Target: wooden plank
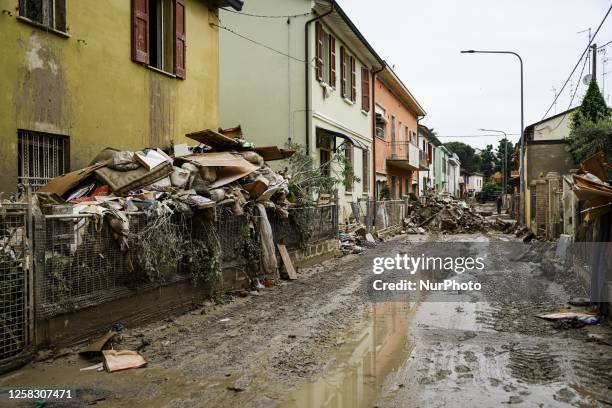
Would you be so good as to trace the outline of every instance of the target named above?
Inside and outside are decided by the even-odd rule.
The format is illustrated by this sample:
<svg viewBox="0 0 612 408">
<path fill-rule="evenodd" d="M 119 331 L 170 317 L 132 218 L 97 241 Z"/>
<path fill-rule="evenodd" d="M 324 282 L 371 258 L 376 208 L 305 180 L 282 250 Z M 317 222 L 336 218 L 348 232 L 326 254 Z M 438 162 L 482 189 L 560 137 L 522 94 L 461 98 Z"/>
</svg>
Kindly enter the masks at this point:
<svg viewBox="0 0 612 408">
<path fill-rule="evenodd" d="M 207 145 L 215 149 L 218 148 L 225 148 L 234 149 L 242 147 L 241 143 L 233 139 L 223 135 L 210 129 L 206 130 L 187 134 L 186 137 Z"/>
<path fill-rule="evenodd" d="M 283 244 L 277 244 L 283 263 L 288 274 L 290 280 L 295 280 L 297 279 L 297 275 L 292 263 L 288 252 L 285 245 Z"/>
<path fill-rule="evenodd" d="M 295 152 L 294 150 L 290 150 L 280 149 L 276 146 L 268 146 L 266 147 L 259 147 L 252 149 L 257 153 L 267 162 L 269 161 L 282 160 L 292 156 Z"/>
</svg>

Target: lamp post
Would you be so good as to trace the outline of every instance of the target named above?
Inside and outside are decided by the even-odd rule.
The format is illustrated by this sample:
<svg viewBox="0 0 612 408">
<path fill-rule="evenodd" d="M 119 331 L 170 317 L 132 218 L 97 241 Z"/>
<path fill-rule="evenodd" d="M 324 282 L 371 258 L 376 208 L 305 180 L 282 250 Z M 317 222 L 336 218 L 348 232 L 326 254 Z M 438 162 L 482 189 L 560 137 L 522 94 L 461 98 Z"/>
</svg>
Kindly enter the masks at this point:
<svg viewBox="0 0 612 408">
<path fill-rule="evenodd" d="M 524 165 L 525 146 L 524 133 L 524 83 L 523 62 L 521 57 L 518 53 L 510 51 L 494 51 L 486 50 L 488 51 L 474 50 L 464 50 L 460 52 L 471 54 L 475 53 L 492 54 L 508 54 L 516 56 L 518 58 L 520 65 L 520 84 L 521 88 L 520 90 L 521 100 L 520 104 L 521 108 L 521 119 L 520 142 L 521 146 L 520 155 L 520 191 L 521 203 L 519 211 L 521 224 L 525 226 L 525 210 L 524 206 L 526 198 L 525 182 L 524 177 L 525 172 Z"/>
<path fill-rule="evenodd" d="M 502 163 L 503 178 L 502 179 L 502 194 L 506 194 L 507 188 L 507 133 L 503 131 L 499 130 L 487 129 L 481 129 L 483 128 L 477 130 L 481 131 L 492 132 L 500 133 L 504 135 L 504 159 Z"/>
</svg>

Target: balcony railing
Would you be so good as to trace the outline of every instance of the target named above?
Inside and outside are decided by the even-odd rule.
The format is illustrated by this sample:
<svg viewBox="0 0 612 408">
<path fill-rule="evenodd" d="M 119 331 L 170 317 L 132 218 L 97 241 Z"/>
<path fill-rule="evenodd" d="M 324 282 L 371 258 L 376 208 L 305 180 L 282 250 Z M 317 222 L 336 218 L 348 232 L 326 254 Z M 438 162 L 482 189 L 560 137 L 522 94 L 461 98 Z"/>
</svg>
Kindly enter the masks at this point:
<svg viewBox="0 0 612 408">
<path fill-rule="evenodd" d="M 429 163 L 427 159 L 425 159 L 421 158 L 419 161 L 419 169 L 422 170 L 429 170 Z"/>
<path fill-rule="evenodd" d="M 392 141 L 387 143 L 387 153 L 386 158 L 395 165 L 410 170 L 418 170 L 420 166 L 420 151 L 417 146 L 407 141 Z"/>
</svg>

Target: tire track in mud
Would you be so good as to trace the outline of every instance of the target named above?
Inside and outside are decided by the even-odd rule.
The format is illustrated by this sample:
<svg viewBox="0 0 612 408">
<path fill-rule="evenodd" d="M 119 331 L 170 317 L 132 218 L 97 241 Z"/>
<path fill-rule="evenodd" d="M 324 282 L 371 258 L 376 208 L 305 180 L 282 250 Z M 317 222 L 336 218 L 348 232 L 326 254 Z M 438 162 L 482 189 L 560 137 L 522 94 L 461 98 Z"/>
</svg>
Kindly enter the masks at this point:
<svg viewBox="0 0 612 408">
<path fill-rule="evenodd" d="M 510 348 L 510 355 L 508 365 L 512 374 L 515 378 L 531 384 L 545 384 L 560 381 L 563 374 L 559 360 L 559 355 L 549 351 L 549 346 L 543 343 L 541 343 L 532 348 L 527 345 Z"/>
<path fill-rule="evenodd" d="M 481 306 L 467 308 L 465 304 L 430 306 L 427 313 L 421 313 L 409 330 L 419 350 L 402 370 L 388 379 L 378 405 L 382 407 L 455 406 L 498 406 L 502 404 L 526 404 L 530 406 L 599 406 L 612 403 L 612 360 L 612 347 L 588 342 L 588 328 L 559 331 L 549 322 L 536 317 L 541 313 L 555 311 L 568 307 L 567 302 L 571 296 L 583 296 L 574 276 L 569 273 L 547 274 L 542 267 L 543 256 L 535 250 L 520 251 L 514 246 L 491 242 L 487 247 L 488 264 L 481 274 L 472 276 L 482 283 L 483 289 L 477 296 Z M 472 320 L 476 326 L 462 334 L 458 329 L 468 327 Z M 454 316 L 449 316 L 449 307 L 455 310 Z M 398 387 L 400 383 L 409 385 Z"/>
</svg>

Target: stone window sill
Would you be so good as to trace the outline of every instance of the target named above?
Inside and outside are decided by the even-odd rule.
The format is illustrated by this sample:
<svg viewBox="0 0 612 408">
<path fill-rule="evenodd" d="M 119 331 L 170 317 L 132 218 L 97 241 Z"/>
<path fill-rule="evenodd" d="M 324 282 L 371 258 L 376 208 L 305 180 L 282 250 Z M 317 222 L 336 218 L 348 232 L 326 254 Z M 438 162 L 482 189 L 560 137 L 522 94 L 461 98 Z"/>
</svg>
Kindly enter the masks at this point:
<svg viewBox="0 0 612 408">
<path fill-rule="evenodd" d="M 30 25 L 59 36 L 65 38 L 69 38 L 72 36 L 66 32 L 53 28 L 37 22 L 29 19 L 29 18 L 22 16 L 16 16 L 17 20 L 23 23 Z"/>
</svg>

